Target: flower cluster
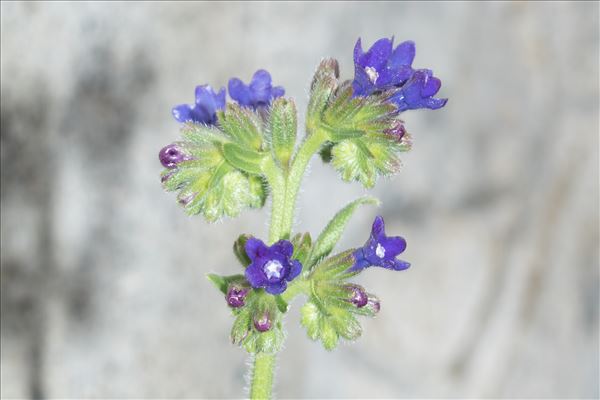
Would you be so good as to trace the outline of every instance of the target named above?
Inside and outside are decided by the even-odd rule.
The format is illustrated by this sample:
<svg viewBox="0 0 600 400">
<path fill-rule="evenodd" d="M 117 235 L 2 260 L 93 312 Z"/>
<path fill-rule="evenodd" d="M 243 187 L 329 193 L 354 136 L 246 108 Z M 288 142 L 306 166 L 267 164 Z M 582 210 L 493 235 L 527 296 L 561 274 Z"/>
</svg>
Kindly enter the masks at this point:
<svg viewBox="0 0 600 400">
<path fill-rule="evenodd" d="M 375 42 L 367 52 L 363 51 L 360 38 L 356 44 L 354 50 L 355 77 L 353 82 L 354 96 L 367 96 L 392 89 L 397 91 L 391 96 L 390 101 L 397 105 L 399 111 L 423 108 L 438 109 L 446 105 L 447 99 L 437 99 L 432 97 L 439 91 L 442 82 L 433 75 L 433 71 L 426 69 L 413 69 L 412 64 L 416 51 L 414 42 L 410 41 L 401 42 L 395 49 L 393 45 L 393 39 L 384 38 Z"/>
<path fill-rule="evenodd" d="M 217 111 L 225 108 L 226 102 L 226 93 L 225 88 L 221 88 L 218 92 L 214 92 L 210 85 L 201 85 L 196 87 L 195 94 L 195 105 L 183 104 L 176 106 L 172 109 L 172 113 L 175 119 L 181 123 L 192 122 L 210 125 L 215 125 L 217 122 Z M 228 85 L 230 97 L 243 107 L 250 107 L 254 109 L 261 107 L 267 107 L 273 99 L 283 96 L 286 91 L 280 86 L 272 87 L 272 78 L 268 71 L 262 69 L 255 72 L 249 85 L 247 85 L 237 78 L 230 79 Z"/>
<path fill-rule="evenodd" d="M 165 190 L 179 192 L 177 199 L 189 215 L 202 214 L 210 223 L 224 216 L 235 217 L 245 208 L 261 208 L 268 195 L 272 197 L 271 223 L 268 242 L 249 235 L 241 235 L 232 246 L 244 272 L 228 276 L 209 274 L 208 278 L 222 293 L 235 319 L 231 332 L 231 340 L 252 353 L 274 353 L 280 350 L 285 336 L 282 320 L 294 295 L 302 293 L 308 297 L 301 310 L 301 322 L 311 339 L 320 340 L 326 349 L 332 350 L 341 339 L 355 340 L 362 334 L 362 328 L 357 316 L 374 316 L 380 311 L 381 303 L 378 297 L 352 280 L 371 266 L 397 271 L 407 270 L 411 264 L 397 258 L 407 247 L 403 237 L 386 235 L 384 217 L 376 216 L 369 237 L 363 246 L 332 253 L 352 215 L 359 206 L 378 203 L 377 199 L 366 196 L 349 203 L 336 214 L 313 242 L 310 233 L 293 233 L 295 200 L 311 156 L 318 153 L 337 170 L 344 181 L 357 181 L 367 188 L 373 187 L 378 177 L 395 174 L 401 165 L 399 154 L 411 149 L 411 137 L 400 117 L 404 111 L 425 108 L 435 110 L 445 106 L 447 99 L 435 98 L 442 84 L 430 69 L 414 69 L 415 42 L 405 41 L 394 47 L 393 39 L 384 38 L 377 41 L 365 52 L 359 38 L 354 48 L 354 80 L 341 80 L 338 61 L 324 58 L 314 75 L 306 115 L 306 135 L 302 141 L 298 140 L 297 108 L 293 100 L 285 97 L 283 87 L 273 85 L 271 75 L 265 69 L 256 71 L 248 84 L 237 78 L 230 79 L 227 86 L 216 91 L 209 85 L 196 86 L 194 105 L 182 104 L 172 108 L 173 117 L 182 124 L 182 138 L 160 149 L 159 159 L 164 169 L 160 177 Z M 227 102 L 227 92 L 232 101 Z"/>
</svg>

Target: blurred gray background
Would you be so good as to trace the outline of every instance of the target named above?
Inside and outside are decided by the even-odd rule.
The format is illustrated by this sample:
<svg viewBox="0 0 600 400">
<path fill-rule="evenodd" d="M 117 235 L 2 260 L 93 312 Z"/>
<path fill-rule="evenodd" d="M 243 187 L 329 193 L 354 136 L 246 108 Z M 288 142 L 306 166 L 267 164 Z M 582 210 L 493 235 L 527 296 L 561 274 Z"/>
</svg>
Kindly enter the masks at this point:
<svg viewBox="0 0 600 400">
<path fill-rule="evenodd" d="M 599 242 L 598 187 L 599 3 L 479 3 L 463 2 L 413 3 L 2 3 L 1 190 L 1 396 L 7 398 L 237 398 L 245 396 L 246 353 L 228 343 L 232 319 L 221 296 L 204 277 L 207 272 L 236 273 L 240 269 L 229 248 L 241 231 L 266 237 L 268 210 L 245 212 L 240 218 L 209 226 L 201 217 L 186 217 L 171 194 L 164 193 L 159 182 L 158 149 L 178 137 L 178 126 L 169 113 L 173 105 L 192 101 L 194 85 L 208 83 L 218 88 L 234 75 L 248 81 L 255 70 L 266 67 L 304 111 L 312 72 L 323 56 L 338 57 L 344 78 L 353 77 L 352 50 L 358 36 L 367 47 L 380 36 L 417 41 L 416 67 L 432 68 L 444 83 L 439 95 L 450 99 L 444 110 L 407 112 L 404 120 L 415 141 L 412 152 L 404 156 L 404 170 L 394 178 L 380 181 L 372 193 L 383 200 L 382 209 L 365 208 L 356 213 L 339 247 L 362 245 L 377 212 L 385 216 L 389 232 L 403 235 L 409 243 L 404 256 L 414 267 L 402 274 L 374 268 L 358 280 L 384 300 L 379 318 L 365 321 L 363 338 L 329 353 L 308 339 L 298 323 L 299 299 L 287 319 L 288 341 L 279 358 L 276 393 L 281 398 L 421 398 L 425 397 L 598 398 Z M 296 229 L 316 234 L 341 205 L 366 192 L 358 184 L 343 184 L 332 169 L 315 158 L 301 194 Z"/>
</svg>

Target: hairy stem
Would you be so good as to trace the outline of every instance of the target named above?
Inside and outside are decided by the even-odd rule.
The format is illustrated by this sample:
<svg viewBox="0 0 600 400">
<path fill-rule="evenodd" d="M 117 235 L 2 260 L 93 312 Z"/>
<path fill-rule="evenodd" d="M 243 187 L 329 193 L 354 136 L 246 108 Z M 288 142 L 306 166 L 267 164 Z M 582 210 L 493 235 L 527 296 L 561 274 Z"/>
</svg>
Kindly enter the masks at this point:
<svg viewBox="0 0 600 400">
<path fill-rule="evenodd" d="M 325 132 L 317 131 L 309 134 L 300 147 L 295 157 L 289 173 L 285 173 L 277 166 L 272 158 L 265 159 L 262 168 L 272 192 L 272 202 L 269 238 L 271 244 L 281 239 L 290 237 L 294 216 L 297 195 L 306 169 L 310 160 L 326 139 Z M 272 389 L 276 355 L 264 353 L 255 353 L 253 362 L 250 395 L 250 399 L 270 399 Z M 307 291 L 307 281 L 300 279 L 291 284 L 282 296 L 285 301 L 290 302 L 296 295 Z"/>
<path fill-rule="evenodd" d="M 283 237 L 282 231 L 285 206 L 286 180 L 281 170 L 275 163 L 273 159 L 269 158 L 263 163 L 263 169 L 271 190 L 272 197 L 271 216 L 269 238 L 270 245 Z"/>
<path fill-rule="evenodd" d="M 250 399 L 270 399 L 272 390 L 275 361 L 275 354 L 260 353 L 254 354 L 252 379 L 251 383 L 250 394 Z"/>
<path fill-rule="evenodd" d="M 309 162 L 312 157 L 320 148 L 326 139 L 325 131 L 319 130 L 312 132 L 308 132 L 308 135 L 300 147 L 295 157 L 286 180 L 285 203 L 282 219 L 282 223 L 281 234 L 290 236 L 294 219 L 294 215 L 297 195 L 304 175 Z"/>
</svg>

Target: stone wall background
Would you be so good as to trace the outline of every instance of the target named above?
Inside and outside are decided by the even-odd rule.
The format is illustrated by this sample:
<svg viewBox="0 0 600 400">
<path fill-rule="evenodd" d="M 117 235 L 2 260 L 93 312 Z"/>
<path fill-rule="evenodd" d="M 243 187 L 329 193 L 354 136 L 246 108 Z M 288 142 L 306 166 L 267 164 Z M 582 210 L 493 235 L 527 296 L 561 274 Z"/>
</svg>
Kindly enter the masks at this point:
<svg viewBox="0 0 600 400">
<path fill-rule="evenodd" d="M 157 151 L 179 134 L 169 108 L 191 100 L 195 84 L 225 85 L 229 77 L 238 76 L 247 81 L 257 68 L 266 68 L 304 108 L 311 74 L 322 56 L 339 58 L 344 76 L 352 77 L 352 46 L 359 35 L 367 46 L 379 37 L 395 35 L 397 42 L 410 38 L 417 42 L 416 66 L 432 68 L 443 81 L 442 95 L 451 99 L 443 111 L 406 113 L 406 122 L 416 142 L 399 176 L 378 183 L 373 193 L 384 201 L 381 210 L 362 209 L 354 218 L 339 247 L 362 244 L 375 213 L 384 214 L 389 230 L 406 236 L 409 246 L 405 256 L 415 267 L 403 274 L 373 269 L 359 281 L 384 299 L 379 318 L 364 322 L 365 333 L 359 341 L 330 353 L 307 339 L 298 324 L 298 299 L 288 320 L 289 340 L 279 359 L 277 394 L 283 398 L 421 398 L 425 397 L 586 398 L 599 397 L 598 320 L 599 314 L 598 75 L 599 45 L 598 3 L 521 2 L 225 3 L 2 3 L 1 190 L 1 398 L 243 398 L 247 356 L 227 342 L 231 319 L 220 297 L 203 276 L 207 271 L 233 272 L 237 267 L 229 246 L 240 231 L 266 236 L 266 210 L 244 213 L 240 218 L 209 226 L 200 218 L 188 218 L 159 186 Z M 316 234 L 335 210 L 364 191 L 358 184 L 343 184 L 331 168 L 315 160 L 299 201 L 298 227 Z"/>
</svg>

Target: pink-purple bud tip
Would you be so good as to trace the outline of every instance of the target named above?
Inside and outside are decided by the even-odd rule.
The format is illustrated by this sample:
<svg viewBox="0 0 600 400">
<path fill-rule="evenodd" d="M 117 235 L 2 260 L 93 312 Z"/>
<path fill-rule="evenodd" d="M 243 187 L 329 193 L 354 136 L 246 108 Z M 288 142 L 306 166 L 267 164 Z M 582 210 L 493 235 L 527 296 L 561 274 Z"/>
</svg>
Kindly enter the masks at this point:
<svg viewBox="0 0 600 400">
<path fill-rule="evenodd" d="M 239 308 L 244 306 L 246 297 L 250 289 L 236 286 L 231 286 L 228 290 L 226 295 L 226 299 L 229 306 L 233 308 Z"/>
<path fill-rule="evenodd" d="M 357 285 L 350 285 L 349 289 L 351 293 L 350 296 L 350 302 L 358 308 L 362 308 L 362 307 L 366 306 L 369 300 L 368 296 L 363 288 Z"/>
<path fill-rule="evenodd" d="M 191 158 L 183 152 L 181 148 L 176 144 L 172 143 L 162 148 L 159 153 L 159 159 L 162 165 L 166 168 L 171 169 L 177 167 L 177 164 L 183 161 L 190 160 Z"/>
<path fill-rule="evenodd" d="M 257 331 L 261 332 L 265 332 L 271 329 L 272 323 L 272 322 L 269 317 L 268 313 L 264 313 L 260 318 L 256 319 L 254 319 L 254 325 Z"/>
<path fill-rule="evenodd" d="M 404 126 L 402 121 L 396 120 L 393 124 L 391 128 L 390 128 L 385 131 L 388 135 L 392 136 L 395 140 L 399 142 L 406 134 L 406 130 Z"/>
</svg>

